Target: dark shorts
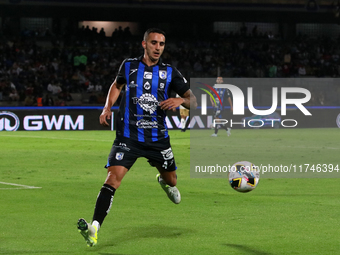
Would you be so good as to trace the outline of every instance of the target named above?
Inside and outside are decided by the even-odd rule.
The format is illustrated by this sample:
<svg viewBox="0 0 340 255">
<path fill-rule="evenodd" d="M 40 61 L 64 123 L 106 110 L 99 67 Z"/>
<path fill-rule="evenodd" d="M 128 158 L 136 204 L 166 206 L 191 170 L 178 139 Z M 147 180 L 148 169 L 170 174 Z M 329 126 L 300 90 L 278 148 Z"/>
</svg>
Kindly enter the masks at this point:
<svg viewBox="0 0 340 255">
<path fill-rule="evenodd" d="M 214 118 L 225 119 L 231 118 L 230 117 L 231 114 L 230 109 L 226 109 L 214 108 L 213 114 Z"/>
<path fill-rule="evenodd" d="M 166 171 L 173 171 L 177 169 L 170 142 L 169 138 L 159 141 L 147 144 L 122 138 L 116 138 L 110 152 L 107 163 L 106 168 L 110 166 L 123 166 L 130 169 L 135 162 L 139 157 L 143 157 L 147 159 L 151 166 L 155 167 L 158 166 L 162 167 Z"/>
</svg>

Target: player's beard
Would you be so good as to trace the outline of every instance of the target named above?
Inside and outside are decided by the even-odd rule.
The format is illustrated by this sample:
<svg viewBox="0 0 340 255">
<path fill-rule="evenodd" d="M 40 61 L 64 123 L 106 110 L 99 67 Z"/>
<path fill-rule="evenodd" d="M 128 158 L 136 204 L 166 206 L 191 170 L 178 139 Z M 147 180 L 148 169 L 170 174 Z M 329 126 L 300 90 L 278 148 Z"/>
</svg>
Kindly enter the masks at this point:
<svg viewBox="0 0 340 255">
<path fill-rule="evenodd" d="M 152 61 L 150 62 L 157 63 L 162 53 L 163 52 L 159 52 L 159 54 L 155 56 L 154 55 L 154 51 L 150 49 L 147 48 L 146 51 L 148 58 Z"/>
</svg>

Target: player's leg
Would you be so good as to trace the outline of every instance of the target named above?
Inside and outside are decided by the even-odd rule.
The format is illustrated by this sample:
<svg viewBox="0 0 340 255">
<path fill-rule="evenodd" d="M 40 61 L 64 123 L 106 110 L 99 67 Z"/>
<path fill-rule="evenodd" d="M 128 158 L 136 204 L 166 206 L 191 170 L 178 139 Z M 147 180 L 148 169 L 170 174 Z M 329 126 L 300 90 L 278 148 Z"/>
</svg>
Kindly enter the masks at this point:
<svg viewBox="0 0 340 255">
<path fill-rule="evenodd" d="M 174 171 L 168 172 L 170 171 L 166 171 L 159 165 L 156 167 L 160 174 L 160 176 L 162 180 L 165 184 L 170 186 L 173 187 L 177 185 L 177 177 L 176 170 Z"/>
<path fill-rule="evenodd" d="M 185 130 L 186 121 L 186 117 L 183 115 L 181 115 L 181 120 L 180 127 L 182 132 L 186 131 Z"/>
<path fill-rule="evenodd" d="M 185 130 L 183 131 L 187 130 L 190 124 L 190 120 L 189 111 L 188 112 L 188 116 L 187 114 L 186 119 Z"/>
<path fill-rule="evenodd" d="M 83 218 L 78 221 L 78 228 L 81 234 L 89 246 L 94 246 L 97 242 L 97 234 L 105 218 L 110 211 L 114 196 L 116 191 L 119 187 L 123 178 L 130 168 L 133 165 L 137 158 L 136 153 L 133 147 L 128 147 L 126 143 L 123 143 L 119 141 L 115 141 L 108 158 L 108 162 L 106 166 L 107 170 L 107 176 L 105 181 L 98 195 L 93 216 L 92 224 L 88 224 Z"/>
<path fill-rule="evenodd" d="M 177 169 L 176 165 L 171 146 L 170 145 L 170 140 L 168 139 L 167 141 L 163 141 L 154 145 L 153 149 L 148 151 L 144 156 L 149 159 L 150 165 L 156 167 L 160 173 L 156 177 L 158 182 L 162 188 L 166 193 L 170 200 L 176 204 L 180 203 L 181 199 L 180 193 L 176 187 L 177 181 L 176 169 Z"/>
<path fill-rule="evenodd" d="M 220 125 L 215 123 L 217 122 L 215 122 L 214 132 L 215 133 L 210 136 L 216 137 L 218 132 L 219 126 Z M 216 117 L 215 116 L 215 120 L 218 120 L 220 118 Z"/>
<path fill-rule="evenodd" d="M 97 235 L 100 228 L 105 218 L 109 212 L 111 208 L 115 192 L 120 185 L 122 180 L 126 173 L 127 173 L 128 169 L 123 166 L 108 166 L 108 172 L 106 180 L 99 193 L 97 199 L 93 216 L 92 224 L 88 224 L 85 219 L 78 219 L 78 228 L 80 233 L 84 238 L 88 246 L 93 246 L 97 244 Z"/>
<path fill-rule="evenodd" d="M 230 136 L 231 134 L 231 128 L 227 127 L 226 131 L 227 129 L 227 135 Z"/>
<path fill-rule="evenodd" d="M 189 110 L 187 109 L 180 109 L 181 121 L 181 131 L 184 132 L 186 131 L 187 125 L 187 119 L 189 118 L 187 118 L 189 115 Z"/>
<path fill-rule="evenodd" d="M 216 120 L 220 119 L 221 115 L 220 117 L 221 110 L 220 112 L 219 108 L 214 108 L 214 116 L 215 120 Z M 215 124 L 217 123 L 215 122 L 214 132 L 215 133 L 210 136 L 217 137 L 218 130 L 219 128 L 219 124 Z"/>
<path fill-rule="evenodd" d="M 104 184 L 99 193 L 96 203 L 93 218 L 92 225 L 97 226 L 98 231 L 106 216 L 110 211 L 115 192 L 119 187 L 123 178 L 128 171 L 127 167 L 121 166 L 110 166 L 106 169 L 108 169 L 107 177 Z"/>
<path fill-rule="evenodd" d="M 231 134 L 231 129 L 230 122 L 229 122 L 225 124 L 223 124 L 223 128 L 227 131 L 227 135 L 230 136 Z M 222 118 L 228 120 L 229 115 L 227 111 L 225 110 L 224 109 L 221 113 L 222 116 L 224 117 Z"/>
<path fill-rule="evenodd" d="M 168 197 L 173 203 L 178 204 L 179 204 L 181 200 L 181 196 L 179 191 L 177 187 L 176 188 L 177 182 L 177 178 L 176 171 L 165 171 L 160 165 L 156 167 L 158 168 L 159 174 L 155 177 L 162 188 L 166 193 Z"/>
</svg>

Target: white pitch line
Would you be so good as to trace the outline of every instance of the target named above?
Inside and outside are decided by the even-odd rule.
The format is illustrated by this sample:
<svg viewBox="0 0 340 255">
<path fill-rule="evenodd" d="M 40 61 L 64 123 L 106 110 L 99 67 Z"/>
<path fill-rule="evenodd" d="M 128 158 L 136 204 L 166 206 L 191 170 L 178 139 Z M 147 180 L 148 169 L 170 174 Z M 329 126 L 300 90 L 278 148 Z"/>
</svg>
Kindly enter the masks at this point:
<svg viewBox="0 0 340 255">
<path fill-rule="evenodd" d="M 281 148 L 300 149 L 319 149 L 336 150 L 340 150 L 340 148 L 334 147 L 323 147 L 321 146 L 317 147 L 299 146 L 287 146 L 281 145 L 279 146 L 274 145 L 267 147 L 269 148 L 273 147 L 277 148 Z M 263 148 L 263 146 L 258 145 L 252 146 L 254 145 L 246 145 L 242 146 L 240 145 L 236 145 L 238 146 L 234 146 L 234 148 L 243 148 L 247 147 L 258 148 Z M 218 144 L 220 145 L 212 144 L 204 144 L 204 146 L 215 147 L 226 147 L 226 145 L 224 144 Z M 194 146 L 192 143 L 191 145 L 192 147 L 196 146 L 200 146 L 201 149 L 202 145 L 201 144 L 197 145 L 195 142 Z"/>
<path fill-rule="evenodd" d="M 85 141 L 91 141 L 104 142 L 108 142 L 108 140 L 89 139 L 73 138 L 57 137 L 50 137 L 36 136 L 20 135 L 1 135 L 0 138 L 1 136 L 12 137 L 18 137 L 33 138 L 44 139 L 48 139 L 65 140 L 69 140 L 80 141 L 78 140 Z"/>
<path fill-rule="evenodd" d="M 0 188 L 1 190 L 6 189 L 39 189 L 43 187 L 39 187 L 24 185 L 12 183 L 0 182 L 0 184 L 15 186 L 19 187 L 21 188 Z"/>
</svg>

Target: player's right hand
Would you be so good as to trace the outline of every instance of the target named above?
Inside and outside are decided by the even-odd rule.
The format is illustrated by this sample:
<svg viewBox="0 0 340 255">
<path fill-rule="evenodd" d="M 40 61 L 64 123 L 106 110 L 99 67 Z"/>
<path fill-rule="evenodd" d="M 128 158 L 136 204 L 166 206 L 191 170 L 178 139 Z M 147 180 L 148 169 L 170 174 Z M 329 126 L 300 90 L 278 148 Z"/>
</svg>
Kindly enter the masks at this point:
<svg viewBox="0 0 340 255">
<path fill-rule="evenodd" d="M 111 110 L 109 110 L 103 109 L 103 110 L 99 118 L 100 122 L 101 125 L 105 126 L 109 126 L 109 123 L 106 121 L 108 120 L 112 119 L 111 118 L 112 113 Z"/>
</svg>

